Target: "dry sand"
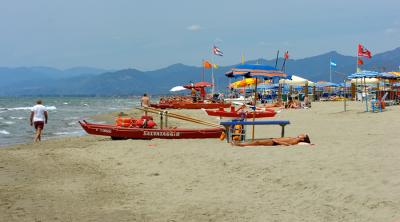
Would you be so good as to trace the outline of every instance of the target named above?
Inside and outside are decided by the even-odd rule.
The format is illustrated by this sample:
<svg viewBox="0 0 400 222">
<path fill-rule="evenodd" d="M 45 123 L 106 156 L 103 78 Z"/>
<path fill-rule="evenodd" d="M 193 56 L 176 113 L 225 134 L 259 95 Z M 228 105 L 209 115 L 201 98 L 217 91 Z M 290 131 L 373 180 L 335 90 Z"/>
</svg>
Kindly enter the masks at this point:
<svg viewBox="0 0 400 222">
<path fill-rule="evenodd" d="M 16 145 L 0 149 L 0 221 L 291 221 L 375 221 L 400 222 L 400 123 L 398 119 L 400 112 L 399 106 L 390 107 L 384 113 L 364 113 L 362 103 L 350 103 L 348 112 L 343 113 L 343 102 L 314 103 L 311 110 L 283 110 L 276 119 L 286 119 L 291 121 L 291 125 L 287 126 L 286 135 L 293 136 L 303 132 L 308 132 L 315 146 L 267 147 L 237 148 L 216 139 L 192 140 L 154 140 L 146 141 L 136 140 L 112 141 L 108 138 L 91 136 L 50 140 L 37 144 Z M 257 127 L 257 135 L 265 137 L 279 137 L 279 126 Z M 205 117 L 201 111 L 178 111 Z M 110 120 L 108 115 L 97 117 Z M 180 125 L 178 121 L 172 123 Z"/>
</svg>

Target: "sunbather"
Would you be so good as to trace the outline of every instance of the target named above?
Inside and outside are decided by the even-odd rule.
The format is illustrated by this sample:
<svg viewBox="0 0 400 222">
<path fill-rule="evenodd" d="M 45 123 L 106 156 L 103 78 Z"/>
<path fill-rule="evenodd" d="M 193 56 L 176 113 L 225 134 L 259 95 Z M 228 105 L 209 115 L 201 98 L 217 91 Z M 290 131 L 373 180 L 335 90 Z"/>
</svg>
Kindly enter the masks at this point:
<svg viewBox="0 0 400 222">
<path fill-rule="evenodd" d="M 275 146 L 282 145 L 287 146 L 292 145 L 296 145 L 303 142 L 304 143 L 311 144 L 310 139 L 307 134 L 301 134 L 299 136 L 292 138 L 294 137 L 292 137 L 273 138 L 269 139 L 256 140 L 249 142 L 239 143 L 235 141 L 231 144 L 238 146 Z"/>
</svg>

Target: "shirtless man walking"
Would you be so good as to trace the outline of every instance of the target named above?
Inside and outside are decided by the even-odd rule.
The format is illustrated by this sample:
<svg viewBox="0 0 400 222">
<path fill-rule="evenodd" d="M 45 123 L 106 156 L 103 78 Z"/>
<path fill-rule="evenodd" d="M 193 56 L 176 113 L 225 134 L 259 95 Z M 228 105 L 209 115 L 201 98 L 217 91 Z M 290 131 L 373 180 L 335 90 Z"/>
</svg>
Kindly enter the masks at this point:
<svg viewBox="0 0 400 222">
<path fill-rule="evenodd" d="M 36 131 L 35 133 L 34 142 L 38 142 L 41 141 L 41 135 L 44 128 L 44 125 L 47 124 L 48 116 L 47 110 L 45 106 L 42 105 L 42 101 L 40 100 L 39 99 L 36 103 L 36 105 L 32 107 L 31 111 L 30 120 L 30 125 L 34 127 Z"/>
</svg>

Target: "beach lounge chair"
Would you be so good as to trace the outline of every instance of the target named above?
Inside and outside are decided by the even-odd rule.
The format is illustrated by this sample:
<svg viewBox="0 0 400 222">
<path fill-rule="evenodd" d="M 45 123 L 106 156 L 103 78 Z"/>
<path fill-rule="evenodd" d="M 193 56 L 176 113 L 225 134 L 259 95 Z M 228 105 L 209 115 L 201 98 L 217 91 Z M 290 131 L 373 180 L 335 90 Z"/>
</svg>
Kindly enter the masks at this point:
<svg viewBox="0 0 400 222">
<path fill-rule="evenodd" d="M 328 101 L 329 99 L 329 93 L 325 92 L 324 92 L 319 99 L 319 101 Z"/>
</svg>

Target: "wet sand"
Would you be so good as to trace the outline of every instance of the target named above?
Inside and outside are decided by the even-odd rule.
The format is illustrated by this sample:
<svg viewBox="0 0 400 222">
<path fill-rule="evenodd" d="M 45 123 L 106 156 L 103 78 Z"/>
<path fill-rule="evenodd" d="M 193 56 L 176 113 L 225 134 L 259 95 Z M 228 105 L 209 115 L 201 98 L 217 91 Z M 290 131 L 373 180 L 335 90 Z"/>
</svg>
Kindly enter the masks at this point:
<svg viewBox="0 0 400 222">
<path fill-rule="evenodd" d="M 313 103 L 313 108 L 306 110 L 283 110 L 275 119 L 290 120 L 291 124 L 286 127 L 286 136 L 294 136 L 304 132 L 308 133 L 314 146 L 270 147 L 235 147 L 217 139 L 189 140 L 131 140 L 113 141 L 105 137 L 88 136 L 48 140 L 38 144 L 15 145 L 0 149 L 0 221 L 292 221 L 400 221 L 400 136 L 399 106 L 392 106 L 382 113 L 363 113 L 364 107 L 361 103 L 349 103 L 348 112 L 343 112 L 343 102 Z M 279 137 L 281 129 L 277 126 L 256 127 L 256 137 Z M 208 117 L 201 111 L 188 111 L 180 110 L 176 112 L 193 115 L 217 122 L 216 118 Z M 97 119 L 112 122 L 114 114 L 98 115 Z M 181 121 L 171 120 L 171 125 L 181 126 Z"/>
</svg>

